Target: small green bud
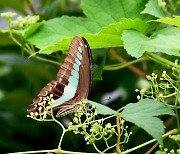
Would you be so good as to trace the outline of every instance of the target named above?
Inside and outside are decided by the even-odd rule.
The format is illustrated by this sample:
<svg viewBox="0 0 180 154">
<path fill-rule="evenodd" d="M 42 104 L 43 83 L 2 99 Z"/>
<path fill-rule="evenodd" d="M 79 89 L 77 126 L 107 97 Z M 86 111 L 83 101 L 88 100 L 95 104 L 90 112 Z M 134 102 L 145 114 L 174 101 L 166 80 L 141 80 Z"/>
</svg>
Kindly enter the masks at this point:
<svg viewBox="0 0 180 154">
<path fill-rule="evenodd" d="M 168 83 L 164 86 L 167 88 L 169 88 L 169 84 Z"/>
<path fill-rule="evenodd" d="M 126 120 L 121 120 L 121 123 L 122 125 L 125 121 Z"/>
<path fill-rule="evenodd" d="M 158 95 L 159 98 L 163 97 L 163 94 L 162 93 Z"/>
<path fill-rule="evenodd" d="M 125 133 L 124 136 L 127 137 L 129 136 L 128 133 Z"/>
<path fill-rule="evenodd" d="M 146 75 L 146 78 L 149 80 L 151 80 L 151 76 L 150 75 Z"/>
<path fill-rule="evenodd" d="M 142 98 L 138 95 L 137 98 L 139 100 Z"/>
<path fill-rule="evenodd" d="M 172 66 L 172 70 L 175 70 L 177 68 L 173 67 Z"/>
<path fill-rule="evenodd" d="M 167 152 L 169 150 L 166 148 L 164 148 L 164 151 Z"/>
<path fill-rule="evenodd" d="M 155 73 L 150 74 L 154 77 L 155 75 Z"/>
<path fill-rule="evenodd" d="M 163 74 L 166 74 L 166 71 L 164 69 Z"/>
<path fill-rule="evenodd" d="M 76 117 L 74 117 L 73 120 L 74 123 L 78 124 L 79 122 L 78 118 Z"/>
<path fill-rule="evenodd" d="M 176 65 L 178 65 L 178 59 L 176 59 L 175 62 Z"/>
<path fill-rule="evenodd" d="M 34 116 L 34 112 L 30 112 L 30 116 Z"/>
<path fill-rule="evenodd" d="M 37 116 L 39 115 L 38 112 L 35 112 L 34 115 Z"/>
<path fill-rule="evenodd" d="M 135 89 L 135 92 L 139 92 L 139 89 Z"/>
<path fill-rule="evenodd" d="M 107 128 L 111 128 L 111 123 L 107 123 L 105 127 Z"/>
<path fill-rule="evenodd" d="M 174 154 L 175 152 L 173 148 L 172 150 L 171 148 L 170 153 Z"/>
<path fill-rule="evenodd" d="M 114 132 L 115 134 L 115 129 L 113 127 L 111 130 L 112 135 Z"/>
<path fill-rule="evenodd" d="M 85 137 L 85 141 L 89 140 L 90 136 L 89 135 Z"/>
<path fill-rule="evenodd" d="M 162 0 L 158 0 L 158 4 L 161 8 L 165 8 L 166 4 L 167 3 Z"/>
<path fill-rule="evenodd" d="M 140 92 L 141 95 L 144 95 L 146 91 L 146 88 L 143 88 Z"/>
<path fill-rule="evenodd" d="M 84 129 L 84 130 L 88 127 L 85 125 L 86 124 L 82 125 L 82 129 Z"/>
<path fill-rule="evenodd" d="M 95 128 L 91 128 L 90 131 L 90 132 L 94 133 L 92 132 L 96 132 L 96 129 Z"/>
</svg>

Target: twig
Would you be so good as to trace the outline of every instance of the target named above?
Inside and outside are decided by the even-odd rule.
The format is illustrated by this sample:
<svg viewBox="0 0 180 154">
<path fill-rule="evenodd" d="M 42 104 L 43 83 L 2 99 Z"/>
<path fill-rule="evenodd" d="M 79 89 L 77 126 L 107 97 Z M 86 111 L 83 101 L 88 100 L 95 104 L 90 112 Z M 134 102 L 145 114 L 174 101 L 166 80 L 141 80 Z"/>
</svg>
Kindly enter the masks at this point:
<svg viewBox="0 0 180 154">
<path fill-rule="evenodd" d="M 115 48 L 111 48 L 110 51 L 113 56 L 120 62 L 122 63 L 126 63 L 127 61 L 117 53 L 114 49 Z M 145 73 L 143 72 L 138 68 L 132 65 L 127 66 L 128 68 L 138 75 L 142 77 L 145 77 Z"/>
<path fill-rule="evenodd" d="M 142 144 L 127 150 L 123 152 L 122 153 L 122 154 L 126 154 L 136 150 L 147 145 L 156 141 L 158 141 L 156 139 L 152 139 L 152 140 L 146 142 Z M 165 134 L 161 136 L 164 137 L 162 138 L 169 136 L 169 135 L 178 133 L 178 129 L 174 129 L 169 131 Z"/>
<path fill-rule="evenodd" d="M 121 129 L 120 131 L 120 120 L 121 120 L 117 115 L 116 117 L 116 122 L 118 135 L 117 137 L 117 141 L 116 148 L 117 154 L 121 154 L 120 145 Z"/>
</svg>

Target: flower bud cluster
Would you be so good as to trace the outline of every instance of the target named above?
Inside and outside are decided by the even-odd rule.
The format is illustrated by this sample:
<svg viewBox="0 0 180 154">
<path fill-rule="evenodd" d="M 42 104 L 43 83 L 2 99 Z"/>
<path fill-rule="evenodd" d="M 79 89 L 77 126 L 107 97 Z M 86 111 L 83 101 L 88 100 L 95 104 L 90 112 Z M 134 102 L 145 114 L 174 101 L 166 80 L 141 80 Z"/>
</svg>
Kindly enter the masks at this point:
<svg viewBox="0 0 180 154">
<path fill-rule="evenodd" d="M 36 16 L 28 16 L 30 15 L 23 17 L 20 16 L 15 20 L 11 22 L 11 26 L 15 28 L 16 29 L 23 29 L 35 23 L 39 20 L 39 16 L 35 15 Z"/>
<path fill-rule="evenodd" d="M 24 17 L 20 16 L 15 20 L 11 20 L 16 16 L 16 13 L 11 12 L 7 12 L 5 13 L 1 13 L 0 16 L 6 19 L 8 22 L 10 28 L 20 29 L 24 29 L 31 25 L 35 23 L 39 20 L 39 16 L 36 15 L 32 16 L 29 15 Z"/>
<path fill-rule="evenodd" d="M 168 150 L 170 149 L 160 147 L 160 151 L 159 149 L 156 153 L 169 154 L 180 154 L 180 149 L 176 149 L 175 151 L 174 149 Z"/>
<path fill-rule="evenodd" d="M 175 134 L 177 135 L 169 135 L 169 139 L 170 138 L 175 141 L 179 143 L 180 143 L 180 134 Z"/>
<path fill-rule="evenodd" d="M 122 119 L 120 123 L 121 134 L 125 135 L 124 136 L 124 140 L 120 143 L 122 144 L 123 143 L 127 143 L 129 140 L 130 135 L 132 135 L 132 132 L 128 132 L 128 130 L 127 132 L 128 126 L 125 126 L 125 121 Z"/>
<path fill-rule="evenodd" d="M 1 13 L 0 16 L 4 18 L 9 21 L 10 20 L 12 20 L 16 15 L 16 13 L 10 12 L 4 12 L 6 13 Z"/>
<path fill-rule="evenodd" d="M 36 120 L 42 120 L 46 119 L 48 115 L 51 116 L 53 112 L 52 109 L 52 107 L 51 107 L 54 102 L 53 95 L 54 94 L 50 94 L 50 95 L 43 98 L 41 99 L 43 100 L 36 105 L 37 109 L 36 111 L 32 112 L 31 111 L 29 115 L 26 116 L 29 117 Z"/>
<path fill-rule="evenodd" d="M 173 71 L 170 77 L 169 73 L 170 75 L 169 71 L 168 73 L 164 70 L 162 73 L 161 77 L 159 79 L 157 74 L 153 73 L 151 75 L 147 75 L 146 78 L 151 82 L 151 86 L 150 89 L 145 89 L 147 88 L 141 89 L 142 90 L 136 89 L 135 91 L 140 93 L 137 97 L 138 100 L 145 98 L 143 97 L 159 100 L 157 101 L 165 102 L 167 98 L 174 96 L 173 97 L 177 94 L 178 94 L 178 86 L 180 83 L 179 76 L 180 78 L 180 69 L 177 68 L 179 67 L 173 67 L 172 69 Z M 175 63 L 175 65 L 178 65 L 178 60 L 176 60 Z"/>
<path fill-rule="evenodd" d="M 111 137 L 115 132 L 115 128 L 110 124 L 112 123 L 107 123 L 105 126 L 102 119 L 98 120 L 95 119 L 95 118 L 97 114 L 95 110 L 95 106 L 92 106 L 88 105 L 84 100 L 83 102 L 82 100 L 81 105 L 75 114 L 75 117 L 73 118 L 73 122 L 70 122 L 69 125 L 68 130 L 71 131 L 76 134 L 80 134 L 84 135 L 84 138 L 87 144 L 91 144 L 95 143 L 95 141 L 103 139 L 107 139 Z"/>
</svg>

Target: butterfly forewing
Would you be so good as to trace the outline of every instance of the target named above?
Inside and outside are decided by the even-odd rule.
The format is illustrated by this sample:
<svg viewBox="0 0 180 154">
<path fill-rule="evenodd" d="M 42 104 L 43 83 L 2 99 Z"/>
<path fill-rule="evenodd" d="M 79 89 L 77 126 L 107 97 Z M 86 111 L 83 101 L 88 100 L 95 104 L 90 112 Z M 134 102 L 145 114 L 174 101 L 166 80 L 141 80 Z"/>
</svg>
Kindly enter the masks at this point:
<svg viewBox="0 0 180 154">
<path fill-rule="evenodd" d="M 38 103 L 40 103 L 43 99 L 43 98 L 48 96 L 53 93 L 53 99 L 57 101 L 52 105 L 54 110 L 59 110 L 57 114 L 58 118 L 71 112 L 75 112 L 79 105 L 79 102 L 83 99 L 88 97 L 89 92 L 91 84 L 92 76 L 92 71 L 91 52 L 89 46 L 87 42 L 84 38 L 81 38 L 76 36 L 73 40 L 70 46 L 68 54 L 64 62 L 58 72 L 56 81 L 52 81 L 46 85 L 34 99 L 33 101 L 34 103 L 30 105 L 29 112 L 38 112 Z"/>
</svg>

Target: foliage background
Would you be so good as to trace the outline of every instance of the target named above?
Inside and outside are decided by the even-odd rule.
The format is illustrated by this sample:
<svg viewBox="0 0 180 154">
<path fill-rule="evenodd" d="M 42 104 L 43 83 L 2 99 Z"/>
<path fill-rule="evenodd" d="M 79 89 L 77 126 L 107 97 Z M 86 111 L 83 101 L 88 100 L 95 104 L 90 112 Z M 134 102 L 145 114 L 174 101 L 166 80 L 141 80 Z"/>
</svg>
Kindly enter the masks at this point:
<svg viewBox="0 0 180 154">
<path fill-rule="evenodd" d="M 0 33 L 0 152 L 2 153 L 33 150 L 48 149 L 52 149 L 57 147 L 61 133 L 58 126 L 54 123 L 48 122 L 38 122 L 26 117 L 27 112 L 26 111 L 28 105 L 32 103 L 33 98 L 41 89 L 41 88 L 51 80 L 55 79 L 59 66 L 31 58 L 29 60 L 27 54 L 22 55 L 21 49 L 9 38 L 8 34 Z M 99 102 L 103 102 L 102 100 L 108 99 L 108 97 L 103 98 L 104 94 L 114 92 L 115 90 L 119 92 L 118 98 L 107 104 L 112 109 L 116 110 L 131 102 L 137 102 L 137 94 L 134 90 L 149 83 L 144 79 L 145 75 L 153 71 L 158 72 L 165 69 L 161 66 L 151 61 L 148 62 L 136 64 L 135 66 L 142 69 L 143 75 L 139 75 L 126 68 L 115 71 L 103 71 L 102 80 L 97 80 L 98 76 L 95 75 L 89 99 Z M 0 1 L 0 12 L 13 11 L 17 12 L 19 15 L 36 14 L 40 15 L 40 20 L 46 20 L 65 15 L 72 16 L 85 17 L 79 0 L 47 0 L 43 1 L 13 0 Z M 63 149 L 74 151 L 84 151 L 95 152 L 92 146 L 87 146 L 82 136 L 68 133 L 65 137 L 62 145 Z M 141 129 L 134 125 L 128 123 L 129 127 L 129 131 L 133 131 L 133 134 L 130 139 L 128 145 L 125 145 L 125 149 L 133 147 L 151 139 L 151 137 Z M 143 19 L 154 19 L 152 16 L 139 14 L 145 9 L 146 1 L 142 1 L 138 10 L 132 10 L 127 17 L 133 18 L 140 17 Z M 107 49 L 93 49 L 92 51 L 94 64 L 98 65 L 102 63 Z M 43 57 L 61 62 L 65 56 L 65 52 L 60 52 L 49 55 L 43 55 Z M 106 63 L 111 64 L 118 62 L 117 57 L 112 52 L 107 55 Z M 117 53 L 121 55 L 124 59 L 133 60 L 122 48 L 116 48 Z M 98 20 L 104 21 L 101 26 L 109 25 L 108 20 L 104 20 L 100 13 Z M 61 119 L 64 122 L 65 126 L 72 116 L 72 114 Z M 41 39 L 47 39 L 41 37 L 37 40 L 35 40 L 35 44 L 42 47 Z M 147 149 L 147 147 L 139 149 L 134 153 L 144 153 Z M 7 26 L 4 20 L 0 19 L 0 27 Z M 99 29 L 94 28 L 92 31 L 96 33 Z M 171 146 L 170 142 L 167 140 L 167 145 Z M 156 26 L 156 22 L 149 27 Z M 53 29 L 54 34 L 55 32 L 60 30 Z M 116 138 L 112 138 L 112 142 L 117 139 Z M 172 56 L 171 60 L 177 58 Z M 126 4 L 131 4 L 128 0 Z M 163 16 L 162 12 L 158 13 Z M 119 21 L 119 18 L 114 21 Z M 75 26 L 72 23 L 71 26 Z M 147 145 L 150 147 L 153 145 Z M 107 9 L 106 11 L 110 14 Z"/>
</svg>

